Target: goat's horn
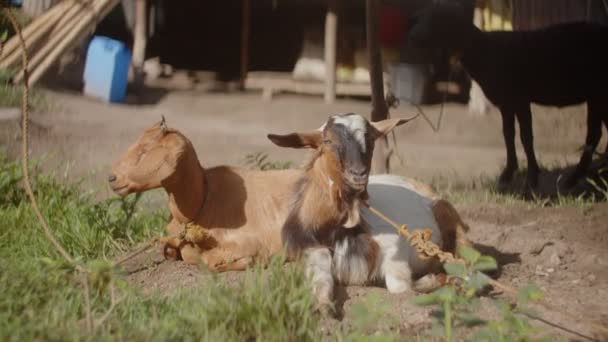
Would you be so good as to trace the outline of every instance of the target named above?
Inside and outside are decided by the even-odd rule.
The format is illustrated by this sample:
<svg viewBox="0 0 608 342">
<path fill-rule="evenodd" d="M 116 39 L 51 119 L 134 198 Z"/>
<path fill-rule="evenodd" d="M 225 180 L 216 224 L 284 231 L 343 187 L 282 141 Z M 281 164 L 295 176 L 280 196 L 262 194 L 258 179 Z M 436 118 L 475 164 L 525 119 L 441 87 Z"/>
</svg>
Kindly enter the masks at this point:
<svg viewBox="0 0 608 342">
<path fill-rule="evenodd" d="M 160 126 L 162 132 L 165 133 L 166 133 L 166 132 L 168 128 L 166 124 L 166 121 L 164 115 L 161 115 L 161 119 Z"/>
</svg>

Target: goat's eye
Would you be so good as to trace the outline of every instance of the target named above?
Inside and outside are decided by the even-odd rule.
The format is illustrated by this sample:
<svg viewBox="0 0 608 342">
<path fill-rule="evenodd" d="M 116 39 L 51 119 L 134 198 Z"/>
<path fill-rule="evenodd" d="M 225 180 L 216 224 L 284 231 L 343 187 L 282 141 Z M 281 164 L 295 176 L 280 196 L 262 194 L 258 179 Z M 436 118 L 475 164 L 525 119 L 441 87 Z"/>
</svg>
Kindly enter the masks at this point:
<svg viewBox="0 0 608 342">
<path fill-rule="evenodd" d="M 146 155 L 146 151 L 141 151 L 139 155 L 138 154 L 137 162 L 141 161 L 145 156 Z"/>
<path fill-rule="evenodd" d="M 323 142 L 325 145 L 331 145 L 332 143 L 333 142 L 329 139 L 324 139 Z"/>
</svg>

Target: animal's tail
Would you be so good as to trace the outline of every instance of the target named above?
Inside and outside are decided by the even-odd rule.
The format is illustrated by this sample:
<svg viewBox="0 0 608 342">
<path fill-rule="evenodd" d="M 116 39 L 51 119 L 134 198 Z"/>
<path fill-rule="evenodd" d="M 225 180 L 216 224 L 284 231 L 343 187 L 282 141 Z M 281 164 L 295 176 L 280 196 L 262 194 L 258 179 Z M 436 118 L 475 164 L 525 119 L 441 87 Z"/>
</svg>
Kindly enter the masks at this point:
<svg viewBox="0 0 608 342">
<path fill-rule="evenodd" d="M 469 227 L 466 223 L 465 224 L 456 210 L 447 200 L 440 199 L 434 202 L 433 212 L 441 233 L 443 243 L 441 247 L 445 251 L 455 253 L 457 245 L 462 245 L 469 246 L 470 243 L 465 234 L 469 231 Z"/>
</svg>

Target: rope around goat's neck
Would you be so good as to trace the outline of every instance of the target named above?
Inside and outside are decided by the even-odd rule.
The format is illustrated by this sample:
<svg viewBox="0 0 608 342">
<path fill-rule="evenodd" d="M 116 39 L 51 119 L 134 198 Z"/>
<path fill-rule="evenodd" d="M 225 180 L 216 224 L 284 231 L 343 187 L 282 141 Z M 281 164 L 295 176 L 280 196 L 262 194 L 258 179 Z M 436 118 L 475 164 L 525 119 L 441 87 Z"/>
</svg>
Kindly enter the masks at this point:
<svg viewBox="0 0 608 342">
<path fill-rule="evenodd" d="M 186 226 L 190 224 L 196 223 L 196 221 L 201 215 L 206 205 L 209 195 L 209 188 L 208 177 L 204 174 L 204 170 L 199 165 L 201 172 L 201 174 L 203 178 L 203 195 L 202 202 L 200 206 L 195 214 L 192 218 L 192 219 L 184 223 L 180 222 L 182 225 Z"/>
</svg>

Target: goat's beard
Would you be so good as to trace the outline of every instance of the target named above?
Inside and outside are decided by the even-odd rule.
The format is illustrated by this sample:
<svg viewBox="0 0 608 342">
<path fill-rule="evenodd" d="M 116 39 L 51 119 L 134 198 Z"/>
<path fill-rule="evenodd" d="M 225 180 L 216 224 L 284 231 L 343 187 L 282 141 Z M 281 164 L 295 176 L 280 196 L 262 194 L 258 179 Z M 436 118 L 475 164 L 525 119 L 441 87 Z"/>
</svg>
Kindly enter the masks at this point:
<svg viewBox="0 0 608 342">
<path fill-rule="evenodd" d="M 360 216 L 361 204 L 366 202 L 368 198 L 368 194 L 366 189 L 361 192 L 346 192 L 347 196 L 346 198 L 340 198 L 345 204 L 345 220 L 342 226 L 348 229 L 358 226 L 361 220 Z"/>
<path fill-rule="evenodd" d="M 347 209 L 346 214 L 346 220 L 343 224 L 343 227 L 348 229 L 356 227 L 359 224 L 360 220 L 360 201 L 359 199 L 355 199 L 352 204 L 351 207 Z"/>
</svg>

